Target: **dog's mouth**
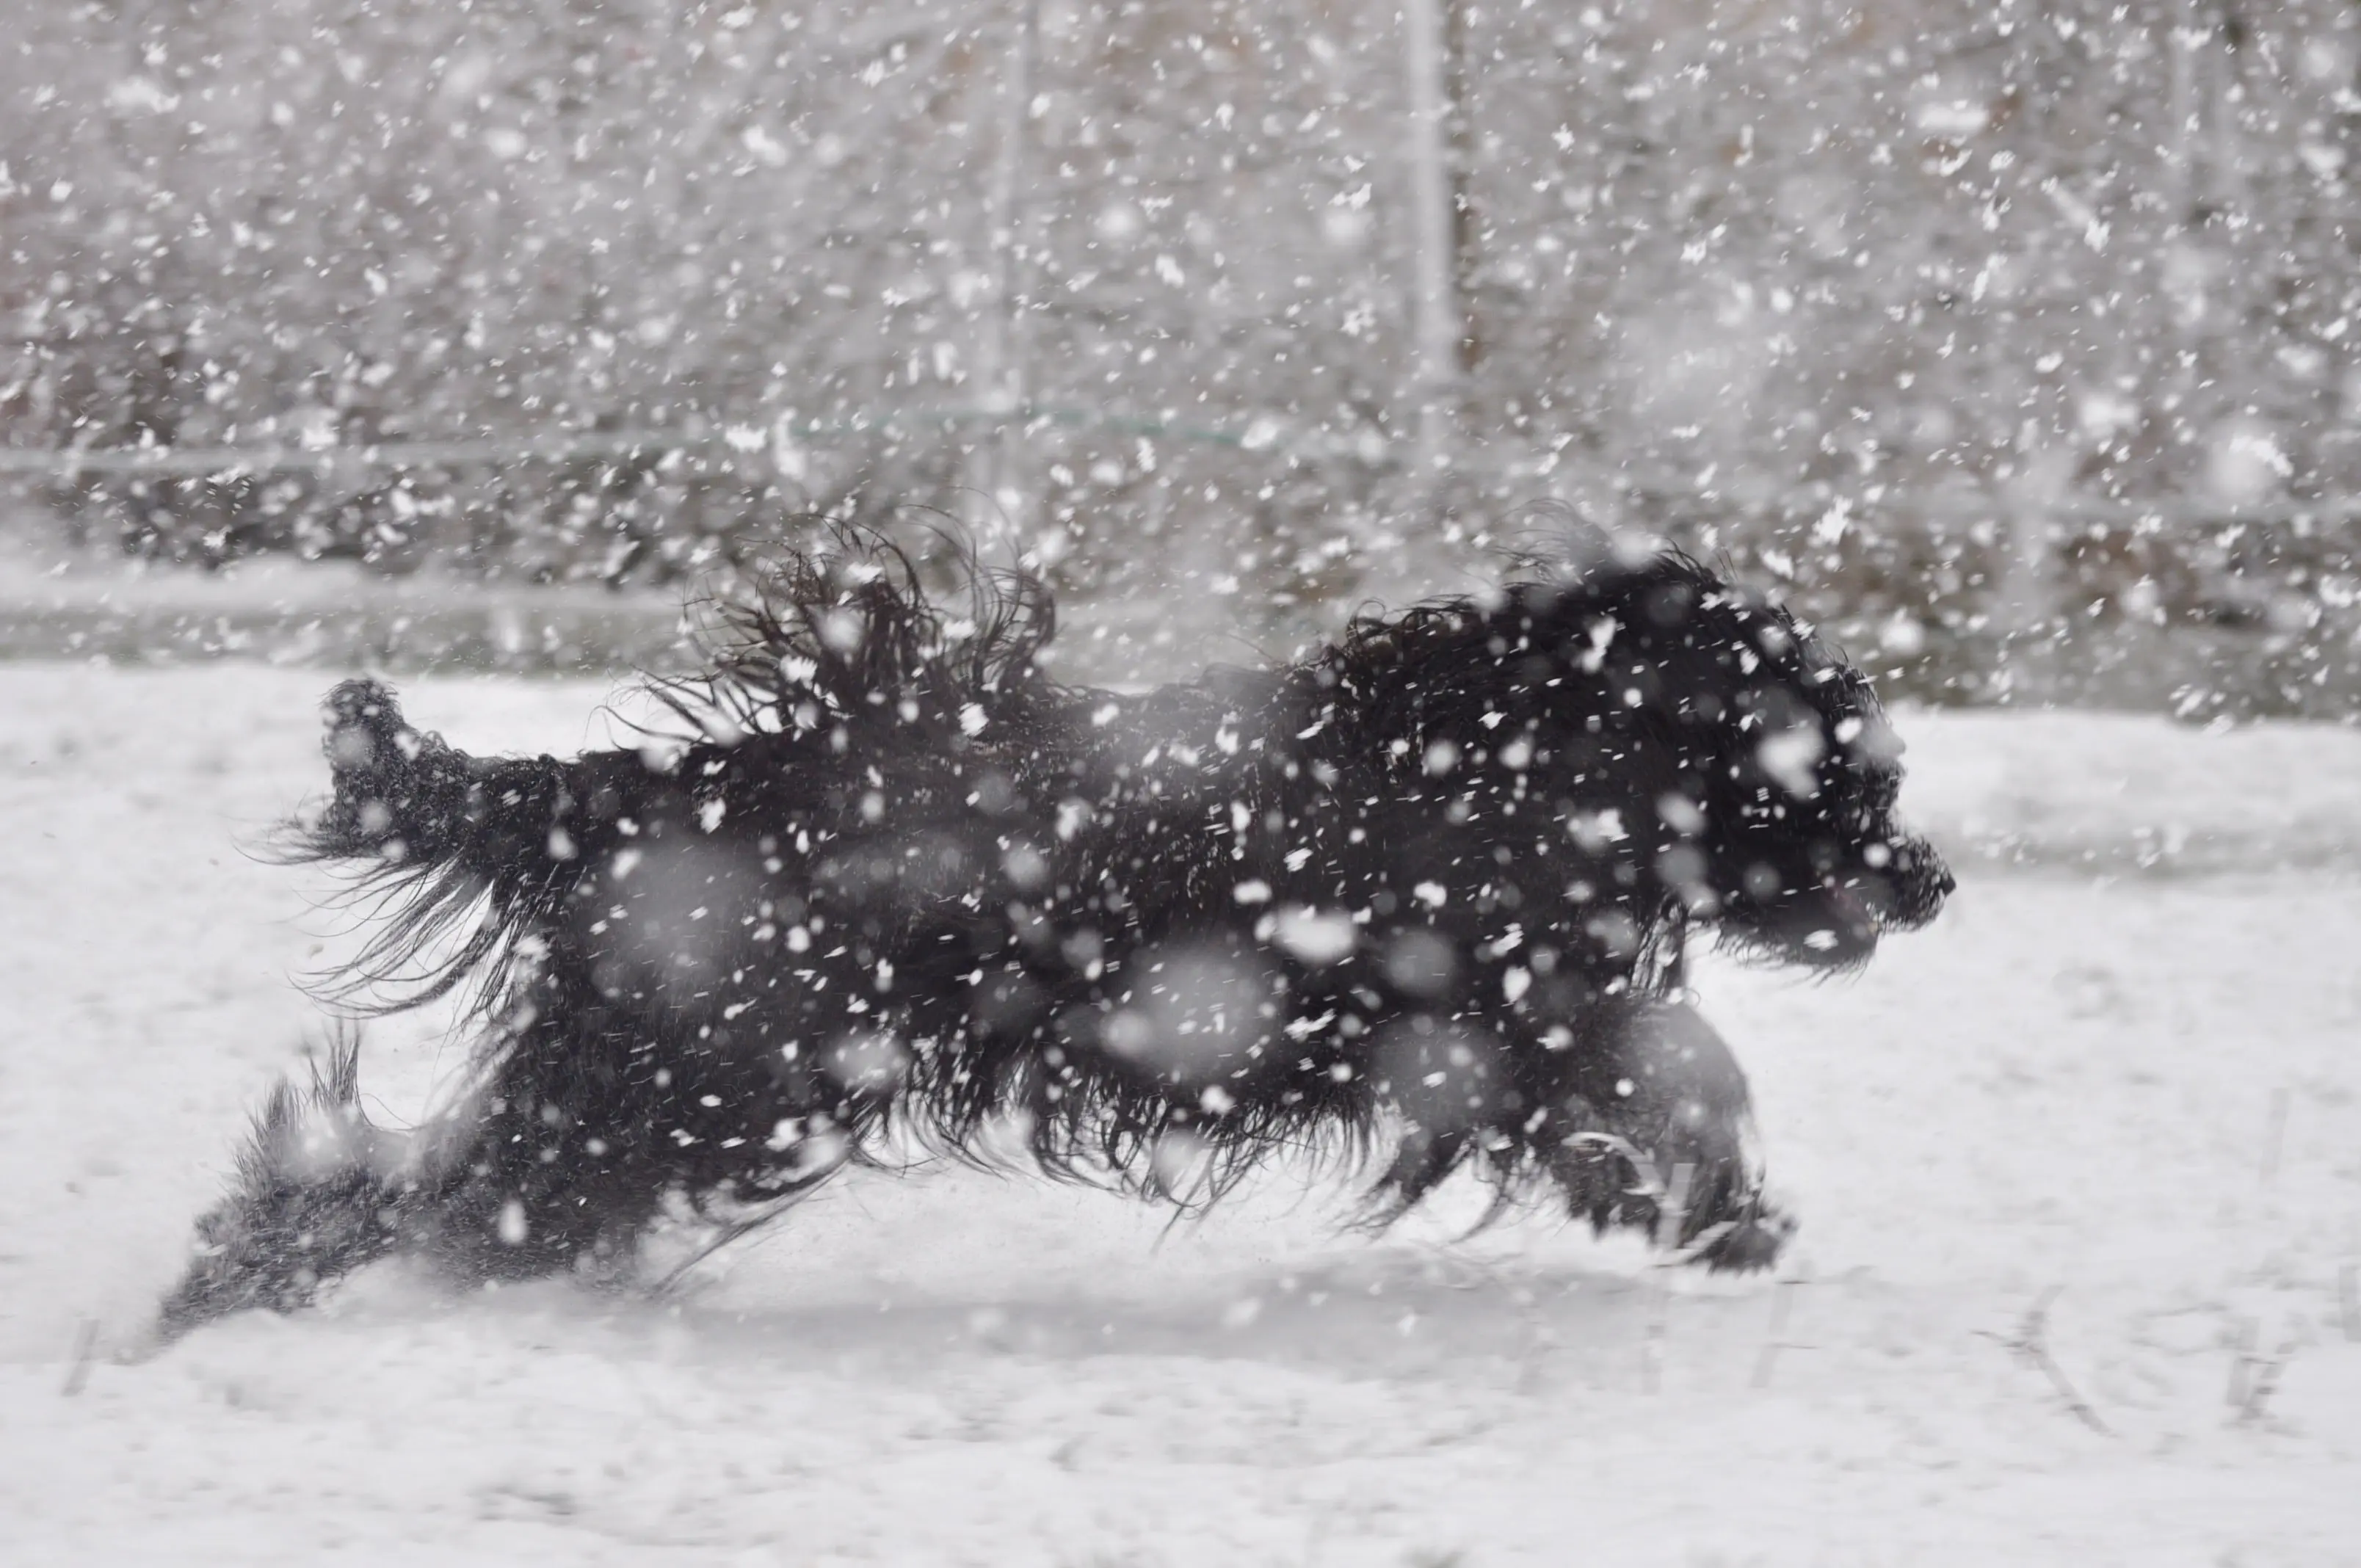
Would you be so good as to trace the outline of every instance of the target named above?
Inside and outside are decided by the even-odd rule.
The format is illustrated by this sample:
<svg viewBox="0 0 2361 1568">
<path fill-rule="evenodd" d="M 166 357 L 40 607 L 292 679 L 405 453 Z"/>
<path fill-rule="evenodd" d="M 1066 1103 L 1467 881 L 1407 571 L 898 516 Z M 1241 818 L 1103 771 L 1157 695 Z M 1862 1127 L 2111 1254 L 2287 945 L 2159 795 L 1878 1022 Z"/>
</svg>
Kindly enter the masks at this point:
<svg viewBox="0 0 2361 1568">
<path fill-rule="evenodd" d="M 1838 918 L 1854 934 L 1872 937 L 1881 932 L 1885 923 L 1885 917 L 1880 906 L 1857 887 L 1835 883 L 1824 888 L 1823 896 Z"/>
<path fill-rule="evenodd" d="M 1886 924 L 1886 916 L 1878 902 L 1859 887 L 1830 883 L 1819 889 L 1819 901 L 1827 921 L 1804 933 L 1800 940 L 1809 962 L 1843 963 L 1857 961 L 1874 949 Z"/>
<path fill-rule="evenodd" d="M 1869 914 L 1883 930 L 1912 931 L 1927 926 L 1940 912 L 1956 884 L 1939 856 L 1922 841 L 1905 841 L 1897 850 L 1889 868 L 1839 891 L 1858 894 L 1870 907 Z"/>
<path fill-rule="evenodd" d="M 1731 895 L 1722 920 L 1723 938 L 1763 959 L 1826 970 L 1853 967 L 1872 958 L 1883 936 L 1923 928 L 1939 914 L 1955 884 L 1939 856 L 1922 841 L 1899 838 L 1873 842 L 1889 846 L 1883 854 L 1870 853 L 1812 872 L 1788 872 L 1784 886 L 1746 887 L 1744 896 Z M 1767 865 L 1749 870 L 1749 884 L 1771 878 L 1774 869 Z"/>
<path fill-rule="evenodd" d="M 1845 969 L 1865 962 L 1874 952 L 1889 921 L 1872 891 L 1828 883 L 1794 893 L 1775 903 L 1746 913 L 1723 929 L 1724 939 L 1763 959 L 1823 969 Z"/>
<path fill-rule="evenodd" d="M 1805 906 L 1817 918 L 1801 940 L 1810 960 L 1843 962 L 1868 955 L 1884 934 L 1919 929 L 1935 918 L 1954 885 L 1947 871 L 1923 852 L 1911 865 L 1845 878 L 1828 877 Z"/>
</svg>

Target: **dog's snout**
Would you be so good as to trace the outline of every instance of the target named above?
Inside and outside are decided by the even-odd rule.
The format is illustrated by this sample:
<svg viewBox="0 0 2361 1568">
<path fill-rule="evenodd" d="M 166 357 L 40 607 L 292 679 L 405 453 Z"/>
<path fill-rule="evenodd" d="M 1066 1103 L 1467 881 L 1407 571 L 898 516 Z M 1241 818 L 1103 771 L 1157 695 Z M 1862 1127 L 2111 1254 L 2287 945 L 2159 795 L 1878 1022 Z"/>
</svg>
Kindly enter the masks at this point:
<svg viewBox="0 0 2361 1568">
<path fill-rule="evenodd" d="M 1896 869 L 1903 873 L 1898 919 L 1901 924 L 1916 927 L 1933 920 L 1957 885 L 1944 858 L 1927 841 L 1915 839 L 1899 848 L 1895 859 Z"/>
<path fill-rule="evenodd" d="M 1943 857 L 1925 839 L 1914 839 L 1910 843 L 1905 862 L 1937 899 L 1947 896 L 1955 889 L 1956 883 Z"/>
</svg>

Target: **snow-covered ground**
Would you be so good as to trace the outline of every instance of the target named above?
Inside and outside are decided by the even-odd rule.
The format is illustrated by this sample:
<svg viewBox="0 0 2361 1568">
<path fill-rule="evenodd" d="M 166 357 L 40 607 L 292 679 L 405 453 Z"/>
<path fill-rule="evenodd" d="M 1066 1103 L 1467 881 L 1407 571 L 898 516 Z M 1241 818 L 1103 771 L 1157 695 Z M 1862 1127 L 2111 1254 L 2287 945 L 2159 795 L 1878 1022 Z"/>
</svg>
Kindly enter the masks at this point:
<svg viewBox="0 0 2361 1568">
<path fill-rule="evenodd" d="M 1946 917 L 1835 985 L 1708 965 L 1704 1002 L 1753 1071 L 1774 1171 L 1805 1226 L 1777 1277 L 1732 1281 L 1651 1269 L 1635 1250 L 1526 1221 L 1460 1244 L 1446 1211 L 1374 1241 L 1339 1231 L 1338 1184 L 1279 1177 L 1203 1223 L 1180 1227 L 1112 1197 L 962 1174 L 851 1179 L 671 1300 L 593 1295 L 562 1283 L 454 1299 L 394 1266 L 362 1276 L 317 1312 L 225 1321 L 146 1362 L 111 1360 L 180 1264 L 189 1219 L 214 1196 L 246 1111 L 317 1023 L 291 978 L 318 961 L 336 919 L 305 902 L 320 883 L 244 852 L 319 780 L 315 674 L 224 664 L 151 672 L 0 664 L 0 1559 L 12 1563 L 449 1563 L 1169 1564 L 2330 1563 L 2361 1559 L 2361 735 L 2288 727 L 2213 734 L 2113 717 L 1905 715 L 1916 817 L 1957 855 L 1962 887 Z M 480 749 L 568 747 L 594 739 L 595 685 L 418 680 L 404 693 L 415 718 Z M 373 1036 L 366 1080 L 398 1117 L 425 1092 L 438 1048 L 415 1023 Z"/>
</svg>

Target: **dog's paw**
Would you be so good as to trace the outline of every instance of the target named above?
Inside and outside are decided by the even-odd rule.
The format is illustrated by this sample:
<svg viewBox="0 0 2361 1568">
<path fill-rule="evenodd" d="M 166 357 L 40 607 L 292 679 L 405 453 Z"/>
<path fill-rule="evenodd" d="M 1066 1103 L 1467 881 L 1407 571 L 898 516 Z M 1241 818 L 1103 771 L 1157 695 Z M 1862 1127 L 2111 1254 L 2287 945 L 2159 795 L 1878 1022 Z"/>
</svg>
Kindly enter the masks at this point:
<svg viewBox="0 0 2361 1568">
<path fill-rule="evenodd" d="M 1797 1226 L 1791 1215 L 1764 1205 L 1741 1218 L 1717 1228 L 1716 1233 L 1686 1249 L 1686 1260 L 1701 1264 L 1713 1272 L 1761 1272 L 1773 1266 Z"/>
</svg>

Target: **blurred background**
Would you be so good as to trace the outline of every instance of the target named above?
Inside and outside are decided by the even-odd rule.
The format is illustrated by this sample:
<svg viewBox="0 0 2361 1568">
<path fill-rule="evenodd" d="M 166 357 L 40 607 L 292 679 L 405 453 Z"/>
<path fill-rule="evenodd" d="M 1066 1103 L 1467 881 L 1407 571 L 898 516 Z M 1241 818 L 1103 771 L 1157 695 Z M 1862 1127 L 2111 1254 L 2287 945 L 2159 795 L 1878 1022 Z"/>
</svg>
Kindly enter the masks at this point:
<svg viewBox="0 0 2361 1568">
<path fill-rule="evenodd" d="M 2355 359 L 2361 13 L 2335 0 L 1863 0 L 1787 4 L 1499 0 L 870 0 L 864 4 L 579 0 L 118 0 L 21 7 L 0 50 L 0 540 L 11 553 L 0 647 L 136 655 L 249 641 L 302 655 L 583 665 L 665 658 L 678 600 L 827 513 L 887 524 L 917 542 L 948 520 L 1052 575 L 1078 616 L 1117 628 L 1093 679 L 1205 652 L 1194 627 L 1280 653 L 1361 607 L 1498 576 L 1504 549 L 1545 546 L 1563 512 L 1664 535 L 1799 605 L 1894 692 L 1940 703 L 2071 702 L 2213 716 L 2350 714 L 2361 698 L 2361 363 Z M 335 585 L 328 609 L 397 606 L 352 636 L 331 612 L 239 633 L 232 590 L 192 620 L 124 607 L 192 576 Z M 412 625 L 474 594 L 510 619 L 437 642 Z M 121 561 L 158 563 L 118 594 Z"/>
</svg>

